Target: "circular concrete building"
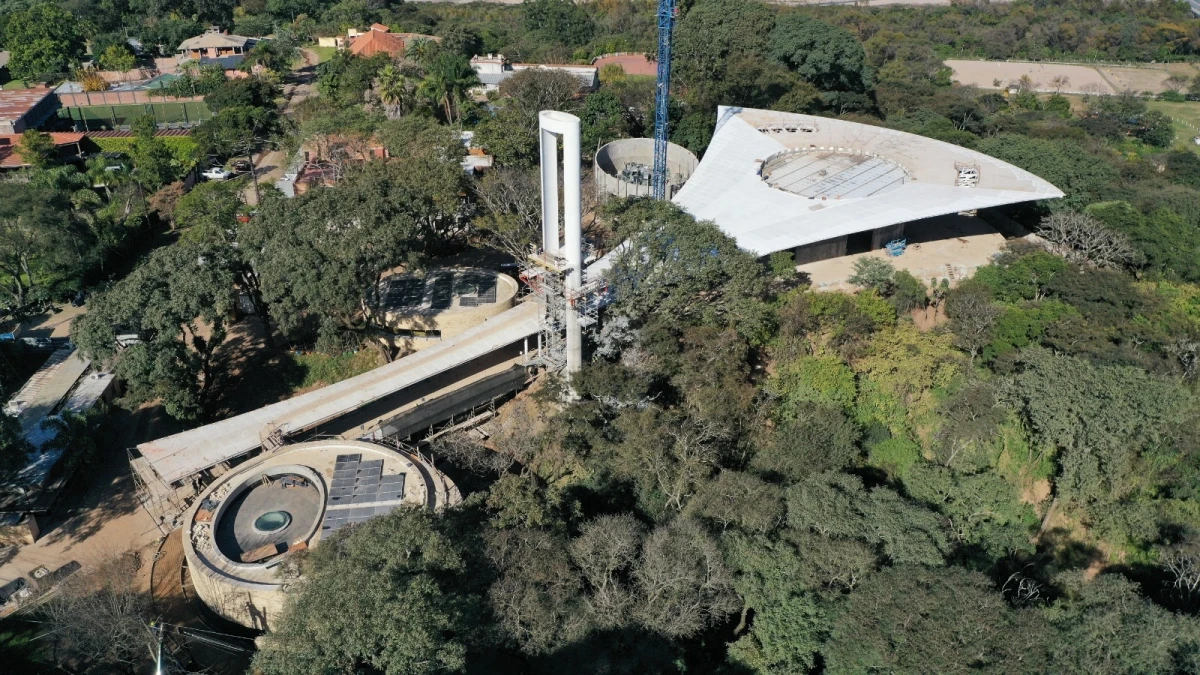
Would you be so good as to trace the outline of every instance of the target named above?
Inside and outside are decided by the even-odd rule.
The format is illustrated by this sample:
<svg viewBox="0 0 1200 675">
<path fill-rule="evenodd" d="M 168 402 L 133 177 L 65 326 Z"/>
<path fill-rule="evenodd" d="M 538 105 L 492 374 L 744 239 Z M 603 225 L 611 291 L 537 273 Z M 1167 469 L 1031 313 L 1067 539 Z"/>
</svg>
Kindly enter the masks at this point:
<svg viewBox="0 0 1200 675">
<path fill-rule="evenodd" d="M 384 278 L 379 284 L 380 304 L 385 323 L 400 337 L 428 338 L 438 339 L 453 336 L 475 326 L 513 306 L 518 287 L 514 279 L 506 275 L 489 269 L 468 267 L 464 268 L 438 268 L 425 273 L 398 274 Z"/>
<path fill-rule="evenodd" d="M 328 440 L 289 445 L 237 467 L 210 485 L 185 514 L 183 544 L 192 582 L 199 597 L 220 616 L 248 627 L 266 631 L 282 608 L 285 589 L 295 578 L 287 578 L 287 556 L 318 545 L 322 538 L 402 506 L 440 508 L 461 502 L 461 496 L 451 481 L 419 455 L 361 441 Z"/>
<path fill-rule="evenodd" d="M 652 171 L 654 160 L 654 138 L 632 138 L 614 141 L 600 148 L 595 155 L 594 172 L 598 190 L 604 193 L 622 197 L 631 196 L 648 196 L 652 194 Z M 668 198 L 675 194 L 691 176 L 699 162 L 695 155 L 681 146 L 668 142 L 667 162 L 668 176 Z"/>
</svg>

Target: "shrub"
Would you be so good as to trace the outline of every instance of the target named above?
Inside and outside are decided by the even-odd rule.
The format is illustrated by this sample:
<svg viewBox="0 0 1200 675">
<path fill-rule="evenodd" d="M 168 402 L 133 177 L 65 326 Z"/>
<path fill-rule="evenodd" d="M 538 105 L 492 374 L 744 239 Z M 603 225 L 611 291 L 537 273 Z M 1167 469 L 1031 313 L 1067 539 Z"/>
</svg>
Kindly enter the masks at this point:
<svg viewBox="0 0 1200 675">
<path fill-rule="evenodd" d="M 916 442 L 906 437 L 896 437 L 887 439 L 868 448 L 868 464 L 884 470 L 892 477 L 903 476 L 909 467 L 921 459 L 921 448 Z"/>
</svg>

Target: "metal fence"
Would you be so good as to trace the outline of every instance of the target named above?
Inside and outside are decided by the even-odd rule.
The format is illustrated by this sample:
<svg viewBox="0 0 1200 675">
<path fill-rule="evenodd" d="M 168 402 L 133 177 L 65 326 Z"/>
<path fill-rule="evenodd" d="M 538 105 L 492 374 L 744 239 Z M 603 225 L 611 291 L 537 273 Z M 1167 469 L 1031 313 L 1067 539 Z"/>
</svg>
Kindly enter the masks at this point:
<svg viewBox="0 0 1200 675">
<path fill-rule="evenodd" d="M 68 122 L 78 131 L 117 130 L 129 130 L 135 118 L 144 115 L 152 115 L 159 127 L 188 127 L 195 126 L 212 117 L 212 113 L 202 101 L 193 102 L 171 102 L 124 105 L 112 105 L 65 107 L 59 110 L 59 118 Z"/>
</svg>

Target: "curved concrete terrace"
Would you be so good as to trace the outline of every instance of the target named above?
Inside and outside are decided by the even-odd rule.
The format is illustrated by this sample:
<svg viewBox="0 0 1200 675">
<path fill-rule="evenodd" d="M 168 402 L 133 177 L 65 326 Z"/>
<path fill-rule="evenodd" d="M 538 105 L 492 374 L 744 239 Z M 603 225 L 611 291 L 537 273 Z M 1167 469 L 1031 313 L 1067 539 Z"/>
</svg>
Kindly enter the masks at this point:
<svg viewBox="0 0 1200 675">
<path fill-rule="evenodd" d="M 185 513 L 183 547 L 196 593 L 219 615 L 246 626 L 265 630 L 282 607 L 285 588 L 292 580 L 284 563 L 288 553 L 317 546 L 324 536 L 403 506 L 437 509 L 461 503 L 461 494 L 451 481 L 419 455 L 362 441 L 326 440 L 290 445 L 236 468 L 210 485 Z M 267 511 L 298 509 L 304 513 L 293 513 L 293 523 L 274 534 L 255 533 L 250 522 Z M 231 556 L 245 554 L 247 544 L 275 545 L 275 552 L 256 560 L 244 562 Z M 283 477 L 303 477 L 309 485 L 284 487 Z M 364 499 L 359 499 L 359 489 L 338 486 L 347 481 L 363 487 Z M 347 457 L 357 457 L 350 471 L 344 469 Z M 249 513 L 241 513 L 250 496 L 254 501 Z M 231 547 L 226 537 L 237 539 L 237 545 Z M 387 485 L 402 486 L 387 494 Z M 357 481 L 347 473 L 363 474 Z"/>
<path fill-rule="evenodd" d="M 596 153 L 594 161 L 594 176 L 597 187 L 601 192 L 621 197 L 636 196 L 648 196 L 653 193 L 648 172 L 641 182 L 631 182 L 622 178 L 623 171 L 631 164 L 648 171 L 654 164 L 654 138 L 629 138 L 611 142 L 601 147 Z M 667 160 L 669 194 L 676 193 L 696 169 L 699 162 L 696 156 L 685 148 L 673 143 L 668 143 Z"/>
</svg>

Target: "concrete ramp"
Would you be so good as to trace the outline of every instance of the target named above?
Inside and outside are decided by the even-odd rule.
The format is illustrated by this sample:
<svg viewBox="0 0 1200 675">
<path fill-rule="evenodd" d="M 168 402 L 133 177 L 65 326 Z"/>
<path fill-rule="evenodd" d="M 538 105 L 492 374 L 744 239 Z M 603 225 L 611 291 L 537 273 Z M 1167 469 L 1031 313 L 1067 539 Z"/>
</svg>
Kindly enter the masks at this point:
<svg viewBox="0 0 1200 675">
<path fill-rule="evenodd" d="M 139 445 L 138 449 L 159 479 L 169 484 L 252 451 L 262 445 L 275 429 L 285 435 L 310 431 L 412 386 L 426 381 L 537 333 L 539 326 L 537 304 L 526 301 L 471 329 L 425 349 L 363 374 L 314 391 L 218 422 Z"/>
</svg>

